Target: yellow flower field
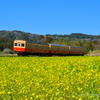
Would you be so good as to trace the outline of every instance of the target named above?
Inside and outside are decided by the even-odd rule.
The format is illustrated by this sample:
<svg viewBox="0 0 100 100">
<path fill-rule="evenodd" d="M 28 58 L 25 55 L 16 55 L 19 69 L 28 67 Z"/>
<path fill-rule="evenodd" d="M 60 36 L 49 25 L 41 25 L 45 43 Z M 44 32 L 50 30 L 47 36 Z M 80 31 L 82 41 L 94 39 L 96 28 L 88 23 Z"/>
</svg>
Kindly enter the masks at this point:
<svg viewBox="0 0 100 100">
<path fill-rule="evenodd" d="M 71 57 L 1 57 L 0 60 L 0 100 L 100 100 L 100 57 L 85 57 L 87 56 L 81 57 L 82 56 L 75 57 L 69 56 Z"/>
</svg>

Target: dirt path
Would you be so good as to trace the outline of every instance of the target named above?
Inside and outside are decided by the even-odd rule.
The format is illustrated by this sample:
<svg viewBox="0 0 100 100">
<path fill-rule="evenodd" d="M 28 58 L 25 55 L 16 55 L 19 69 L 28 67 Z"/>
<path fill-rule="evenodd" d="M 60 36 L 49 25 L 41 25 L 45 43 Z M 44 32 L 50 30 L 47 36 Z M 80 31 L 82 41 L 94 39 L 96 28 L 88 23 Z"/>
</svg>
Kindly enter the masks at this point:
<svg viewBox="0 0 100 100">
<path fill-rule="evenodd" d="M 17 54 L 0 54 L 0 57 L 5 57 L 6 56 L 10 57 L 17 56 Z"/>
<path fill-rule="evenodd" d="M 100 53 L 95 53 L 97 54 L 88 54 L 88 56 L 100 56 Z"/>
</svg>

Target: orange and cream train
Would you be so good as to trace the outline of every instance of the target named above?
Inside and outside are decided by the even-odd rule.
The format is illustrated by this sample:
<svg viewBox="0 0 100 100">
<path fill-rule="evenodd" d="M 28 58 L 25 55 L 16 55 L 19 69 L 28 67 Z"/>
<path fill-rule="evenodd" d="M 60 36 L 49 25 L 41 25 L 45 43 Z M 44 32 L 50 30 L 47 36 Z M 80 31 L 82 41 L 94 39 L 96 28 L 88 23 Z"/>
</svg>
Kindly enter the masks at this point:
<svg viewBox="0 0 100 100">
<path fill-rule="evenodd" d="M 36 55 L 82 55 L 86 54 L 86 49 L 83 47 L 70 46 L 58 45 L 54 44 L 50 44 L 38 43 L 29 41 L 21 40 L 15 40 L 14 43 L 14 51 L 17 52 L 18 56 L 23 55 L 21 56 Z"/>
</svg>

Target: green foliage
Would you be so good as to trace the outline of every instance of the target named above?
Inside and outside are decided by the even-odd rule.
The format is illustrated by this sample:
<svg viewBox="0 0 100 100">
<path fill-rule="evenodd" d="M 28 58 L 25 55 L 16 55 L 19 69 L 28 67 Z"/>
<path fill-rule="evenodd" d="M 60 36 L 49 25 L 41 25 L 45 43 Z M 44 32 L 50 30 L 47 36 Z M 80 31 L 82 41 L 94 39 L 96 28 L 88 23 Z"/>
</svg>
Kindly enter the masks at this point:
<svg viewBox="0 0 100 100">
<path fill-rule="evenodd" d="M 86 46 L 85 46 L 88 53 L 91 49 L 93 52 L 93 45 L 91 41 L 87 41 L 86 44 Z"/>
<path fill-rule="evenodd" d="M 0 38 L 0 51 L 3 51 L 3 49 L 7 48 L 11 48 L 9 49 L 13 50 L 13 45 L 14 39 L 12 38 L 13 39 L 4 38 Z"/>
<path fill-rule="evenodd" d="M 77 38 L 83 38 L 83 39 L 87 38 L 91 38 L 92 40 L 93 36 L 92 35 L 88 35 L 80 33 L 70 33 L 72 34 L 68 36 L 70 37 Z"/>
<path fill-rule="evenodd" d="M 39 40 L 43 39 L 45 37 L 42 35 L 40 35 L 38 39 Z"/>
<path fill-rule="evenodd" d="M 51 43 L 53 40 L 51 37 L 47 36 L 46 37 L 45 43 Z"/>
<path fill-rule="evenodd" d="M 95 54 L 100 53 L 100 50 L 92 50 L 94 51 L 91 50 L 87 53 L 90 54 Z"/>
</svg>

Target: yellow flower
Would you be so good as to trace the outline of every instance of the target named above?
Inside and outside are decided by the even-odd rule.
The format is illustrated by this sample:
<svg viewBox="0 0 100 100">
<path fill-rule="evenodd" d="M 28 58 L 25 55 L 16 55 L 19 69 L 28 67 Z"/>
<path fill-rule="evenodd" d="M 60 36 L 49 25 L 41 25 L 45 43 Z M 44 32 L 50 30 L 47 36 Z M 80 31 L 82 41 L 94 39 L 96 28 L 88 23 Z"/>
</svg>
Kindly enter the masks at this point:
<svg viewBox="0 0 100 100">
<path fill-rule="evenodd" d="M 79 87 L 78 88 L 79 91 L 83 89 Z"/>
<path fill-rule="evenodd" d="M 82 100 L 81 96 L 78 100 Z"/>
<path fill-rule="evenodd" d="M 56 94 L 56 97 L 59 93 L 58 91 Z"/>
<path fill-rule="evenodd" d="M 36 94 L 34 93 L 31 95 L 34 96 Z"/>
<path fill-rule="evenodd" d="M 66 89 L 69 90 L 69 86 L 67 86 Z"/>
<path fill-rule="evenodd" d="M 39 98 L 38 94 L 36 97 L 37 98 Z"/>
<path fill-rule="evenodd" d="M 8 94 L 9 94 L 13 93 L 9 91 Z"/>
<path fill-rule="evenodd" d="M 32 100 L 34 98 L 30 97 L 30 100 Z"/>
<path fill-rule="evenodd" d="M 72 97 L 73 98 L 75 98 L 74 94 Z"/>
<path fill-rule="evenodd" d="M 3 91 L 1 91 L 0 94 L 5 94 L 5 90 Z"/>
<path fill-rule="evenodd" d="M 28 98 L 24 99 L 27 100 L 28 100 Z"/>
</svg>

